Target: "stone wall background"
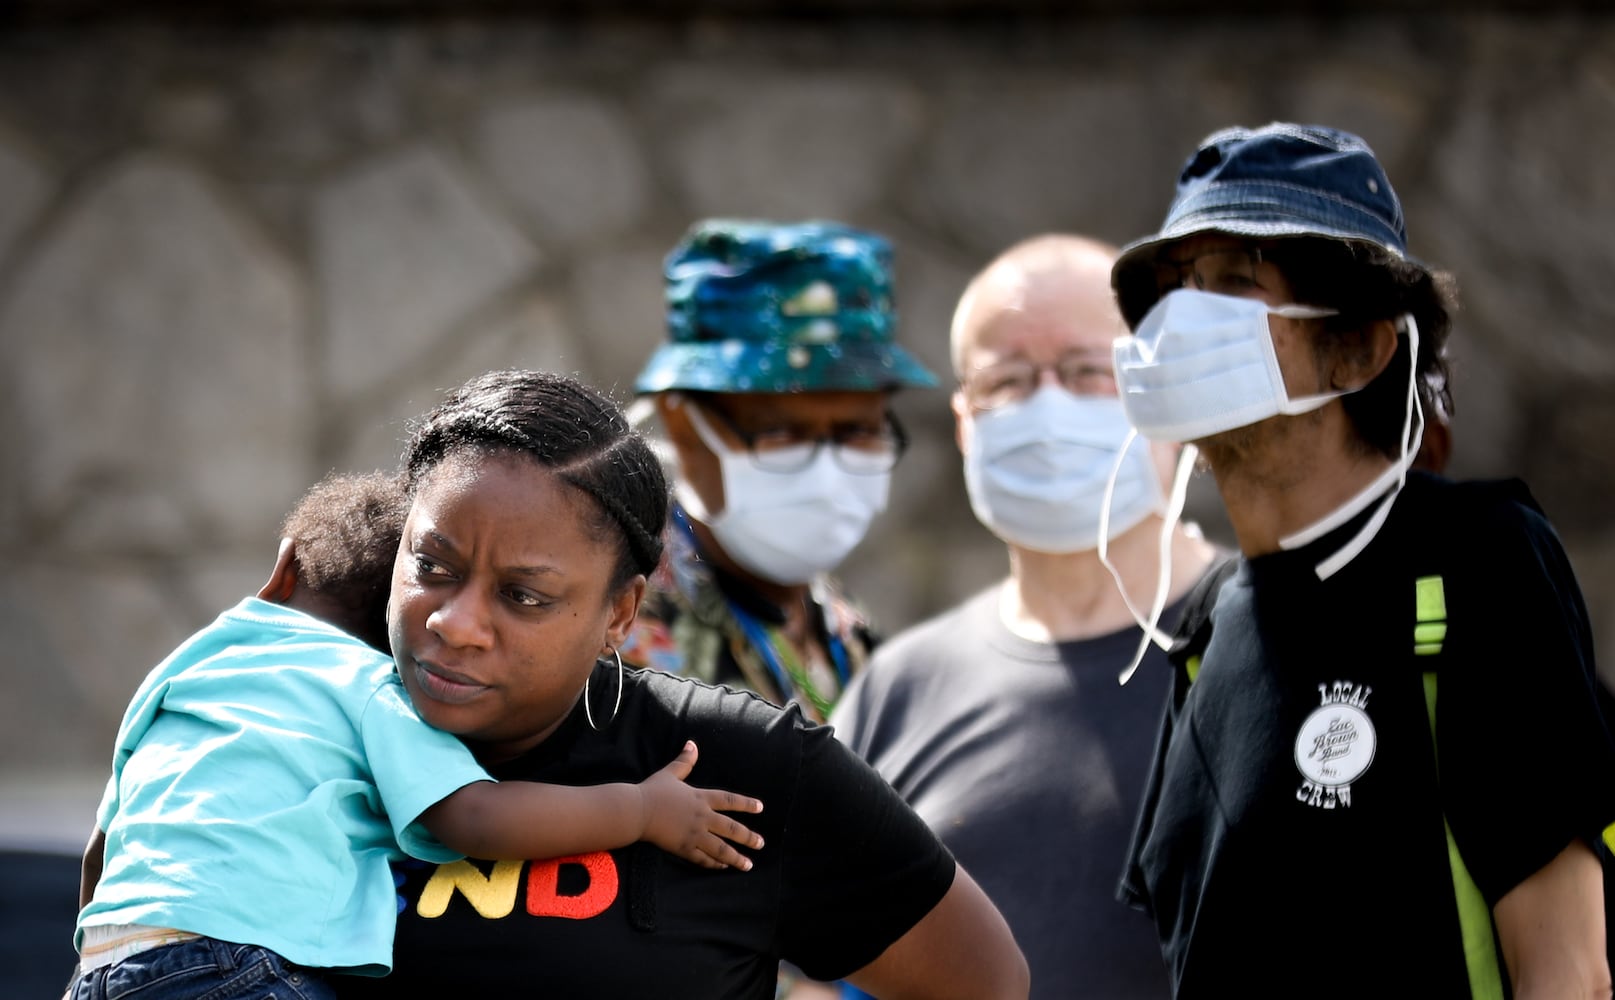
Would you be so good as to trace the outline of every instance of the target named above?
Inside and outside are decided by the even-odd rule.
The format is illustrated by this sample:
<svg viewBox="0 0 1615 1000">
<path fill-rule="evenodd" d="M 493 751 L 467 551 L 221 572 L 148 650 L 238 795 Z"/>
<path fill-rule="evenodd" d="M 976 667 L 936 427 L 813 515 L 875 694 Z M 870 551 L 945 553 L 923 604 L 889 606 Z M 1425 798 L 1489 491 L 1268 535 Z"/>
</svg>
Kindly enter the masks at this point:
<svg viewBox="0 0 1615 1000">
<path fill-rule="evenodd" d="M 156 659 L 266 577 L 282 511 L 328 469 L 391 466 L 407 419 L 471 373 L 506 364 L 572 370 L 628 401 L 632 376 L 660 336 L 660 258 L 692 220 L 709 215 L 834 218 L 886 232 L 897 245 L 901 339 L 943 374 L 951 304 L 970 274 L 1014 239 L 1063 228 L 1122 242 L 1157 226 L 1180 161 L 1213 128 L 1283 119 L 1322 121 L 1362 133 L 1382 156 L 1406 206 L 1414 253 L 1457 272 L 1466 304 L 1454 343 L 1457 405 L 1454 475 L 1524 475 L 1564 534 L 1605 649 L 1615 642 L 1615 527 L 1609 514 L 1615 410 L 1615 170 L 1615 16 L 1571 7 L 1560 11 L 1227 17 L 1054 15 L 739 17 L 721 13 L 450 17 L 259 13 L 240 22 L 192 17 L 20 19 L 0 32 L 0 514 L 0 629 L 8 694 L 0 706 L 0 816 L 31 810 L 39 787 L 80 788 L 94 788 L 127 696 Z M 944 391 L 918 391 L 897 400 L 917 445 L 898 473 L 892 509 L 843 574 L 890 632 L 952 603 L 1003 573 L 1002 549 L 968 514 Z M 1222 529 L 1208 483 L 1197 485 L 1193 509 L 1214 535 Z"/>
</svg>

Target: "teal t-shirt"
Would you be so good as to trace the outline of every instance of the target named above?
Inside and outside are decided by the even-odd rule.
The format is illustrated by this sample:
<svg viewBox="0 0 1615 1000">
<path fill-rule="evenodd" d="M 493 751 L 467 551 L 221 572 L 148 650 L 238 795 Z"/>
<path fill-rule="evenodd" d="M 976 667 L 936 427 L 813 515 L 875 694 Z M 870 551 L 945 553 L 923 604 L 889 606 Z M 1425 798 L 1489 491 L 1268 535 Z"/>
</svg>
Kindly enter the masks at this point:
<svg viewBox="0 0 1615 1000">
<path fill-rule="evenodd" d="M 397 903 L 389 862 L 405 854 L 436 863 L 458 858 L 416 822 L 422 811 L 460 787 L 488 777 L 459 739 L 428 726 L 414 710 L 388 656 L 323 621 L 279 605 L 249 597 L 186 641 L 147 676 L 128 707 L 117 737 L 113 772 L 98 812 L 98 825 L 106 834 L 106 864 L 92 901 L 80 914 L 78 926 L 144 924 L 268 947 L 299 965 L 378 975 L 390 970 Z"/>
</svg>

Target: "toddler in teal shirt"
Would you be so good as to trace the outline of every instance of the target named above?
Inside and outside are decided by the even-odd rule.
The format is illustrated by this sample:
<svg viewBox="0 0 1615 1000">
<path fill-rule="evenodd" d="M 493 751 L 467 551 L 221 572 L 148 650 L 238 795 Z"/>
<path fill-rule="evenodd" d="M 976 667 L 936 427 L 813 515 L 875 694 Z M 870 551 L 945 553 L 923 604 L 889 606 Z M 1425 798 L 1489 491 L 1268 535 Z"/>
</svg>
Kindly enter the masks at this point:
<svg viewBox="0 0 1615 1000">
<path fill-rule="evenodd" d="M 478 850 L 497 842 L 500 857 L 557 858 L 646 840 L 698 865 L 747 869 L 751 862 L 726 840 L 757 849 L 761 838 L 724 812 L 758 812 L 756 799 L 684 784 L 697 755 L 689 742 L 674 761 L 641 783 L 572 787 L 528 783 L 494 784 L 460 739 L 427 726 L 411 705 L 386 648 L 385 601 L 406 506 L 393 476 L 327 476 L 289 514 L 271 581 L 182 644 L 147 676 L 128 707 L 117 738 L 114 766 L 85 858 L 76 941 L 82 957 L 73 995 L 91 1000 L 113 993 L 118 967 L 92 985 L 90 971 L 123 962 L 141 982 L 162 976 L 151 963 L 178 958 L 181 944 L 224 964 L 268 961 L 292 998 L 326 996 L 318 969 L 380 976 L 390 969 L 396 900 L 389 862 L 408 856 L 434 862 L 454 860 L 473 848 L 455 829 L 475 826 Z"/>
</svg>

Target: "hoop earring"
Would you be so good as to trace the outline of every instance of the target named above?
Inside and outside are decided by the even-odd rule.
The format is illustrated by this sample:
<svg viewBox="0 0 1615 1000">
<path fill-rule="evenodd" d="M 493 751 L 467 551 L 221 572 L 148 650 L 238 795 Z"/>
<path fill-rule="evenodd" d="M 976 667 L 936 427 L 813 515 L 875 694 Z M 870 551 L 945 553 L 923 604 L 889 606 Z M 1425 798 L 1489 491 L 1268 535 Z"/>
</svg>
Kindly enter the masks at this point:
<svg viewBox="0 0 1615 1000">
<path fill-rule="evenodd" d="M 616 648 L 612 646 L 611 651 L 616 662 L 617 676 L 616 693 L 612 712 L 605 725 L 609 726 L 616 718 L 620 705 L 623 689 L 623 664 L 620 654 Z M 585 689 L 583 697 L 587 722 L 595 732 L 602 732 L 602 727 L 596 724 L 592 714 L 590 683 L 592 676 L 592 670 L 590 677 L 586 678 Z M 600 662 L 605 658 L 601 657 L 596 662 Z"/>
</svg>

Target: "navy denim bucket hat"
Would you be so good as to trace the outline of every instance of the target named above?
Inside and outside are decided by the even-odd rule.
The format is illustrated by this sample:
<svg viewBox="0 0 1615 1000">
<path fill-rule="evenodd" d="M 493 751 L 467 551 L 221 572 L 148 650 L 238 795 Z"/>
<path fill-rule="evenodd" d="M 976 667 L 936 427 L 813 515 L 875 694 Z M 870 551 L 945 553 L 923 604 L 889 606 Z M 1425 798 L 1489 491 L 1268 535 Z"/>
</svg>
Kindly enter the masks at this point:
<svg viewBox="0 0 1615 1000">
<path fill-rule="evenodd" d="M 665 259 L 664 276 L 669 340 L 653 354 L 634 384 L 640 394 L 677 389 L 720 392 L 780 392 L 830 390 L 875 391 L 903 386 L 934 387 L 938 379 L 893 340 L 897 317 L 892 293 L 892 253 L 889 243 L 878 235 L 830 222 L 780 223 L 744 220 L 708 220 L 695 225 Z"/>
<path fill-rule="evenodd" d="M 1273 123 L 1254 129 L 1232 127 L 1209 135 L 1183 166 L 1177 182 L 1176 195 L 1159 232 L 1124 246 L 1112 271 L 1112 281 L 1127 317 L 1141 317 L 1159 296 L 1153 265 L 1165 246 L 1195 234 L 1212 232 L 1252 238 L 1318 237 L 1371 244 L 1401 257 L 1407 257 L 1405 224 L 1401 205 L 1384 171 L 1369 146 L 1357 135 L 1323 126 Z"/>
</svg>

